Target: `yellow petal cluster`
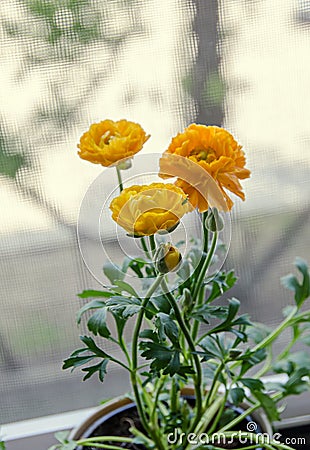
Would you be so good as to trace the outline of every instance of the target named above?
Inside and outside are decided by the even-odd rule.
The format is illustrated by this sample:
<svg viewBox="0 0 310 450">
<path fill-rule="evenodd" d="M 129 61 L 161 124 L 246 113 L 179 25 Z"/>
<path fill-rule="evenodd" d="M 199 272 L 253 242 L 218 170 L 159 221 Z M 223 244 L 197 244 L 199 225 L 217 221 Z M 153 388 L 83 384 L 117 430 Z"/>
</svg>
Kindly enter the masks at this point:
<svg viewBox="0 0 310 450">
<path fill-rule="evenodd" d="M 79 150 L 78 154 L 81 158 L 96 164 L 100 164 L 106 167 L 117 164 L 120 161 L 131 157 L 141 150 L 144 144 L 149 137 L 139 124 L 125 120 L 116 121 L 108 120 L 104 120 L 99 123 L 95 123 L 91 125 L 88 131 L 83 134 L 78 145 Z"/>
<path fill-rule="evenodd" d="M 119 196 L 113 199 L 110 205 L 113 219 L 132 236 L 139 237 L 152 235 L 158 232 L 164 232 L 173 230 L 178 224 L 183 215 L 192 209 L 190 204 L 187 200 L 187 196 L 183 190 L 172 184 L 158 183 L 153 183 L 149 185 L 134 185 L 123 190 Z"/>
<path fill-rule="evenodd" d="M 228 209 L 232 208 L 233 202 L 224 189 L 229 190 L 244 200 L 245 196 L 239 180 L 250 177 L 250 171 L 245 168 L 245 156 L 241 146 L 235 140 L 231 134 L 225 129 L 215 126 L 208 126 L 196 124 L 191 124 L 185 131 L 174 137 L 165 153 L 174 154 L 188 159 L 200 165 L 216 182 L 226 201 Z M 178 178 L 176 182 L 176 186 L 181 187 L 188 196 L 190 201 L 193 206 L 198 208 L 200 212 L 206 211 L 209 206 L 208 202 L 205 196 L 197 190 L 188 182 Z"/>
</svg>

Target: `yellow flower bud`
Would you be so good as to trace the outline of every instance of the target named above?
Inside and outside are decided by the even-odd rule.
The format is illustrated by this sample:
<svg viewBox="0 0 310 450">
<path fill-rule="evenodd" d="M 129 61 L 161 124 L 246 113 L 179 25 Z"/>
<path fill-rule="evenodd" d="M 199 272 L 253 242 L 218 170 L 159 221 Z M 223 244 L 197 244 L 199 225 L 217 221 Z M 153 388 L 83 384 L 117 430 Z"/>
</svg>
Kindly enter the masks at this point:
<svg viewBox="0 0 310 450">
<path fill-rule="evenodd" d="M 177 270 L 179 267 L 182 257 L 178 249 L 170 243 L 166 243 L 160 245 L 157 250 L 154 257 L 154 263 L 156 268 L 159 273 L 166 273 Z"/>
</svg>

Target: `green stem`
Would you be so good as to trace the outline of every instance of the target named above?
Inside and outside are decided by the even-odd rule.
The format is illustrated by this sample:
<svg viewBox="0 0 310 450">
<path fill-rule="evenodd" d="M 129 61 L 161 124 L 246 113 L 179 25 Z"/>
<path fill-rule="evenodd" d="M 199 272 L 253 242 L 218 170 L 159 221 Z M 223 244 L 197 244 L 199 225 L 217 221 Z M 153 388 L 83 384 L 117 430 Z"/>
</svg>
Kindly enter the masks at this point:
<svg viewBox="0 0 310 450">
<path fill-rule="evenodd" d="M 267 346 L 273 342 L 282 332 L 285 328 L 286 329 L 289 324 L 289 323 L 295 315 L 298 310 L 298 307 L 294 307 L 291 312 L 281 324 L 270 334 L 252 349 L 253 353 Z"/>
<path fill-rule="evenodd" d="M 167 376 L 166 375 L 162 375 L 162 376 L 159 380 L 158 385 L 155 396 L 153 407 L 151 415 L 151 421 L 154 423 L 156 415 L 156 411 L 159 401 L 159 396 L 163 387 L 164 387 L 166 380 Z"/>
<path fill-rule="evenodd" d="M 147 257 L 147 258 L 151 259 L 150 252 L 149 254 L 149 250 L 148 248 L 144 237 L 141 237 L 141 244 L 144 251 Z"/>
<path fill-rule="evenodd" d="M 256 410 L 261 407 L 261 403 L 259 401 L 242 413 L 229 423 L 220 429 L 217 433 L 221 433 L 227 430 L 231 429 L 240 422 L 248 415 L 249 415 Z M 278 393 L 278 394 L 271 396 L 272 399 L 278 401 L 283 397 L 282 393 Z"/>
<path fill-rule="evenodd" d="M 272 347 L 270 347 L 268 353 L 264 366 L 254 375 L 253 374 L 253 378 L 259 379 L 268 372 L 271 367 L 273 359 Z"/>
<path fill-rule="evenodd" d="M 79 446 L 91 446 L 94 448 L 102 448 L 112 450 L 119 450 L 120 447 L 118 446 L 107 444 L 102 443 L 106 441 L 107 441 L 123 443 L 132 443 L 134 439 L 130 438 L 114 436 L 100 436 L 98 437 L 94 437 L 85 439 L 81 439 L 75 443 Z"/>
<path fill-rule="evenodd" d="M 196 285 L 194 290 L 193 297 L 194 298 L 198 295 L 198 291 L 200 290 L 201 285 L 204 280 L 206 272 L 209 267 L 215 252 L 218 236 L 218 232 L 214 232 L 213 235 L 211 245 L 207 255 L 206 260 L 205 260 L 202 268 L 199 274 Z"/>
<path fill-rule="evenodd" d="M 184 321 L 176 301 L 170 291 L 164 278 L 162 281 L 163 290 L 166 292 L 166 295 L 174 311 L 175 316 L 178 323 L 184 335 L 192 355 L 194 362 L 196 370 L 196 375 L 194 380 L 194 384 L 196 400 L 196 416 L 193 424 L 191 429 L 189 433 L 194 430 L 199 421 L 201 417 L 202 411 L 202 394 L 201 390 L 202 380 L 202 371 L 200 361 L 196 351 L 195 345 L 191 335 Z"/>
<path fill-rule="evenodd" d="M 196 297 L 198 297 L 197 307 L 202 306 L 204 299 L 204 290 L 205 292 L 204 286 L 201 286 L 204 280 L 207 271 L 212 261 L 216 248 L 218 236 L 218 232 L 214 232 L 210 248 L 208 251 L 207 256 L 201 269 L 197 280 L 195 286 L 192 298 L 193 298 L 195 302 Z M 192 335 L 195 342 L 198 333 L 199 327 L 199 321 L 195 320 L 193 326 Z"/>
<path fill-rule="evenodd" d="M 132 346 L 132 355 L 131 378 L 131 383 L 133 390 L 136 404 L 138 412 L 140 417 L 141 423 L 147 433 L 153 438 L 155 443 L 159 449 L 163 449 L 162 444 L 156 437 L 156 433 L 151 428 L 146 416 L 140 394 L 138 386 L 137 372 L 138 366 L 138 340 L 141 327 L 143 320 L 146 307 L 151 297 L 161 283 L 163 278 L 163 274 L 159 274 L 147 292 L 145 297 L 142 303 L 142 307 L 137 317 L 137 320 L 134 329 L 133 333 Z"/>
<path fill-rule="evenodd" d="M 155 237 L 154 235 L 150 235 L 149 238 L 150 247 L 151 251 L 151 256 L 153 257 L 156 250 L 156 244 Z"/>
<path fill-rule="evenodd" d="M 205 406 L 207 409 L 212 400 L 214 390 L 217 383 L 217 380 L 221 373 L 224 366 L 224 362 L 222 362 L 217 368 L 213 377 L 212 383 L 209 391 L 208 392 L 205 402 Z"/>
<path fill-rule="evenodd" d="M 120 192 L 120 193 L 122 192 L 124 188 L 123 189 L 123 184 L 121 174 L 121 172 L 118 166 L 116 166 L 116 169 L 118 181 Z"/>
<path fill-rule="evenodd" d="M 225 408 L 228 396 L 229 390 L 226 389 L 223 401 L 214 420 L 210 429 L 209 431 L 208 429 L 208 434 L 212 434 L 216 428 L 217 425 L 222 416 L 223 412 Z"/>
<path fill-rule="evenodd" d="M 205 211 L 202 215 L 203 224 L 204 236 L 204 244 L 203 242 L 204 247 L 203 248 L 205 253 L 207 254 L 208 252 L 208 244 L 209 230 L 206 228 L 205 223 L 208 213 L 208 211 Z"/>
</svg>

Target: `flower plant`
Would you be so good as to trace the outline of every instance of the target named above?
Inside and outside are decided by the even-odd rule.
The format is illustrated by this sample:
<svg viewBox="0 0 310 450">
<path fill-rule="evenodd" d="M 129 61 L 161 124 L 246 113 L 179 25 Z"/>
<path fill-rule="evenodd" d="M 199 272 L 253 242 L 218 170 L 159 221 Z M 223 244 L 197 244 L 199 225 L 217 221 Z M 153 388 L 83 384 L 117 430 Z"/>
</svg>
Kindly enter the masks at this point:
<svg viewBox="0 0 310 450">
<path fill-rule="evenodd" d="M 53 449 L 73 450 L 78 447 L 111 449 L 128 448 L 134 443 L 139 448 L 164 450 L 211 449 L 223 448 L 211 438 L 219 434 L 229 439 L 238 431 L 242 420 L 257 410 L 263 409 L 271 422 L 279 420 L 284 398 L 309 390 L 309 357 L 306 353 L 292 351 L 293 346 L 300 341 L 310 345 L 310 311 L 303 308 L 305 300 L 310 296 L 309 272 L 306 262 L 298 257 L 295 263 L 300 277 L 290 274 L 282 279 L 283 285 L 294 293 L 294 304 L 285 308 L 282 322 L 274 329 L 252 322 L 248 314 L 239 314 L 240 301 L 228 294 L 237 279 L 232 269 L 212 272 L 212 264 L 221 249 L 220 237 L 224 226 L 224 214 L 234 206 L 227 190 L 244 199 L 244 195 L 240 180 L 250 177 L 250 171 L 246 169 L 244 152 L 229 132 L 219 127 L 192 124 L 186 130 L 175 137 L 161 159 L 159 173 L 162 179 L 170 178 L 168 182 L 123 187 L 121 170 L 130 166 L 130 158 L 141 149 L 148 137 L 139 124 L 123 120 L 118 122 L 107 120 L 92 126 L 83 136 L 79 145 L 81 157 L 95 163 L 117 168 L 120 194 L 111 201 L 110 207 L 113 220 L 126 231 L 129 239 L 137 239 L 144 253 L 143 257 L 127 259 L 124 264 L 107 273 L 111 284 L 102 290 L 84 290 L 78 297 L 87 300 L 77 315 L 78 324 L 85 315 L 90 336 L 81 336 L 82 346 L 64 361 L 63 369 L 83 368 L 84 380 L 96 375 L 103 381 L 110 363 L 117 364 L 127 371 L 130 377 L 133 398 L 142 428 L 131 427 L 131 436 L 118 437 L 114 436 L 92 437 L 73 441 L 62 435 Z M 222 208 L 213 206 L 208 195 L 184 178 L 178 177 L 174 184 L 171 174 L 165 172 L 164 164 L 167 155 L 177 155 L 181 161 L 181 169 L 187 170 L 187 161 L 202 170 L 202 176 L 214 183 L 222 195 Z M 199 214 L 202 230 L 202 239 L 192 236 L 190 250 L 182 255 L 178 246 L 171 243 L 171 235 L 186 214 Z M 242 446 L 235 442 L 235 448 L 259 448 L 288 450 L 292 448 L 264 435 L 255 440 L 250 429 L 242 432 L 248 443 Z M 273 354 L 274 343 L 286 329 L 291 329 L 291 337 L 286 347 L 278 354 Z M 144 291 L 138 292 L 131 284 L 124 281 L 125 274 L 129 272 L 144 281 Z M 115 343 L 124 355 L 122 359 L 106 352 L 104 341 Z M 284 374 L 280 382 L 265 382 L 263 376 L 271 373 Z M 183 436 L 198 436 L 203 434 L 210 440 L 204 442 L 180 438 Z M 184 394 L 184 387 L 193 387 L 194 399 L 191 403 Z M 132 342 L 125 342 L 124 331 L 126 327 L 132 327 Z M 169 276 L 174 271 L 178 284 L 169 287 Z M 237 413 L 235 408 L 247 401 L 247 409 Z M 115 322 L 116 333 L 112 331 L 111 320 Z M 177 438 L 172 442 L 167 437 L 172 434 Z"/>
</svg>

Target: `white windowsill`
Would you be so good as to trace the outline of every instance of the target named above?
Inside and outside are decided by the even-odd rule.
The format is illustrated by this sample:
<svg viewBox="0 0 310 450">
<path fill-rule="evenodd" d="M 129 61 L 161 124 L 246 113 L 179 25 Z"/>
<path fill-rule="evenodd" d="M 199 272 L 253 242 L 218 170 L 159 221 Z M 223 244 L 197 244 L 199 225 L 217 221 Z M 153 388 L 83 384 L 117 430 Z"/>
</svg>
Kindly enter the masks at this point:
<svg viewBox="0 0 310 450">
<path fill-rule="evenodd" d="M 9 446 L 8 450 L 15 449 L 12 441 L 19 442 L 23 439 L 29 439 L 40 436 L 52 437 L 56 431 L 71 430 L 80 423 L 93 412 L 97 408 L 89 408 L 81 410 L 32 419 L 3 425 L 0 428 L 0 435 L 8 445 L 11 441 L 13 446 Z M 304 401 L 304 409 L 298 401 L 298 408 L 294 407 L 294 400 L 300 397 L 292 397 L 292 404 L 288 408 L 288 413 L 282 421 L 275 424 L 276 428 L 281 429 L 293 426 L 300 426 L 310 424 L 310 414 L 308 397 Z M 276 376 L 264 377 L 264 381 L 284 381 L 285 377 L 277 375 Z"/>
</svg>

